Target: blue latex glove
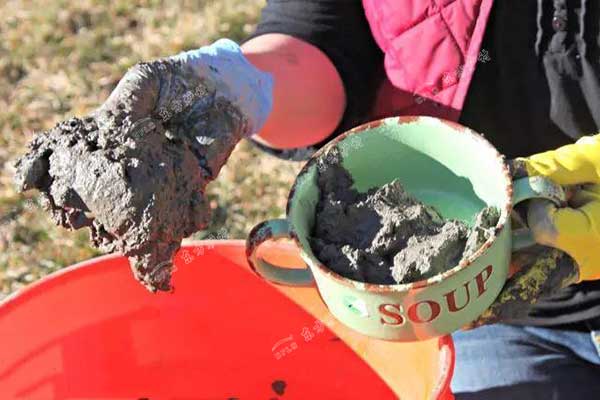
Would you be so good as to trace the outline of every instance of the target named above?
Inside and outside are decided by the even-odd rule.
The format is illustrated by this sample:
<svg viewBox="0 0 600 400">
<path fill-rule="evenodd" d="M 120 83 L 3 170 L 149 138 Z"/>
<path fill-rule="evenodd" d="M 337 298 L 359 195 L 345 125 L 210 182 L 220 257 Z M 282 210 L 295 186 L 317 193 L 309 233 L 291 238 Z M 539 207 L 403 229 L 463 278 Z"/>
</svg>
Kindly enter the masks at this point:
<svg viewBox="0 0 600 400">
<path fill-rule="evenodd" d="M 30 147 L 30 151 L 18 161 L 16 179 L 18 187 L 23 190 L 37 188 L 43 193 L 44 203 L 57 223 L 68 228 L 90 227 L 93 244 L 106 251 L 118 250 L 129 257 L 134 276 L 151 291 L 170 290 L 173 258 L 183 238 L 207 226 L 210 220 L 211 205 L 205 196 L 207 184 L 216 178 L 236 145 L 241 139 L 258 131 L 265 122 L 271 108 L 272 81 L 269 75 L 258 70 L 247 61 L 236 44 L 229 40 L 220 40 L 212 45 L 164 59 L 139 63 L 129 70 L 99 109 L 82 118 L 72 118 L 37 136 Z"/>
<path fill-rule="evenodd" d="M 234 42 L 228 39 L 220 39 L 211 45 L 195 50 L 181 53 L 171 59 L 182 61 L 184 65 L 190 67 L 200 76 L 215 84 L 216 92 L 238 106 L 244 115 L 248 118 L 250 125 L 249 133 L 254 134 L 261 129 L 272 109 L 272 92 L 273 82 L 270 74 L 260 71 L 251 64 L 242 53 L 240 47 Z"/>
<path fill-rule="evenodd" d="M 264 124 L 272 108 L 272 91 L 273 83 L 270 75 L 255 68 L 245 57 L 236 43 L 228 39 L 220 39 L 214 43 L 196 50 L 184 52 L 169 58 L 149 62 L 139 63 L 128 71 L 99 111 L 100 115 L 110 119 L 112 114 L 107 110 L 114 110 L 117 103 L 124 103 L 131 109 L 133 122 L 157 115 L 165 122 L 176 119 L 179 124 L 192 131 L 206 130 L 200 121 L 203 113 L 210 109 L 219 98 L 225 99 L 239 111 L 246 122 L 242 136 L 249 136 L 259 131 Z"/>
</svg>

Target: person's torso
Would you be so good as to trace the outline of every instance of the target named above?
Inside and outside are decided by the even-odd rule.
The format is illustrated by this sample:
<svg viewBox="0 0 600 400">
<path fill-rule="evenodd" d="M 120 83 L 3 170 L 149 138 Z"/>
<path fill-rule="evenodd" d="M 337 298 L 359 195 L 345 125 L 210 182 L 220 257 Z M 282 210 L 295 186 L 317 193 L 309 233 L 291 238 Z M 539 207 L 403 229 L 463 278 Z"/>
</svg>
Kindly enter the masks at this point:
<svg viewBox="0 0 600 400">
<path fill-rule="evenodd" d="M 556 148 L 584 135 L 594 134 L 600 132 L 600 2 L 587 0 L 506 1 L 495 1 L 478 52 L 478 56 L 463 106 L 459 113 L 459 122 L 482 134 L 504 154 L 510 158 L 529 155 Z M 549 325 L 563 324 L 600 316 L 600 282 L 595 281 L 568 287 L 535 305 L 527 318 L 511 322 L 520 324 Z M 374 115 L 378 117 L 410 113 L 440 116 L 439 110 L 449 105 L 435 96 L 411 93 L 413 104 L 407 107 L 406 91 L 391 84 L 392 78 L 383 83 Z M 432 74 L 423 73 L 419 79 L 428 79 Z"/>
<path fill-rule="evenodd" d="M 389 115 L 393 113 L 427 115 L 453 120 L 458 120 L 479 54 L 479 49 L 493 0 L 458 0 L 452 1 L 414 0 L 397 1 L 391 0 L 363 0 L 364 10 L 374 38 L 384 54 L 384 65 L 387 81 L 382 87 L 374 112 L 375 116 Z"/>
</svg>

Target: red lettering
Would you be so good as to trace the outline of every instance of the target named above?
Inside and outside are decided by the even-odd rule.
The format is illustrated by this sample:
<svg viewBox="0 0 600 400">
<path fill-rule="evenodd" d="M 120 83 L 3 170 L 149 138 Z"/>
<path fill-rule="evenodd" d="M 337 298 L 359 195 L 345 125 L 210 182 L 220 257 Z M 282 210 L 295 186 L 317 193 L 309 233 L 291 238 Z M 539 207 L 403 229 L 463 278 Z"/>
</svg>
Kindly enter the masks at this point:
<svg viewBox="0 0 600 400">
<path fill-rule="evenodd" d="M 485 284 L 490 277 L 492 273 L 493 269 L 493 265 L 489 265 L 479 273 L 475 278 L 478 290 L 478 297 L 480 297 L 487 289 L 485 288 Z M 483 277 L 483 276 L 485 272 L 485 277 Z"/>
<path fill-rule="evenodd" d="M 401 315 L 402 307 L 398 304 L 380 304 L 379 309 L 380 313 L 388 317 L 392 318 L 391 322 L 387 320 L 382 317 L 380 318 L 380 322 L 385 325 L 403 325 L 405 321 L 404 317 Z"/>
<path fill-rule="evenodd" d="M 470 297 L 469 282 L 468 282 L 463 285 L 466 292 L 466 299 L 464 303 L 461 307 L 457 307 L 456 300 L 456 296 L 455 296 L 457 289 L 455 289 L 450 292 L 445 294 L 446 301 L 450 312 L 455 312 L 459 311 L 463 309 L 467 306 L 470 301 Z"/>
<path fill-rule="evenodd" d="M 429 300 L 425 300 L 427 301 L 422 301 L 411 305 L 408 309 L 407 314 L 409 319 L 414 322 L 421 323 L 425 322 L 429 322 L 433 320 L 439 316 L 441 310 L 441 306 L 437 302 Z M 430 310 L 430 314 L 429 318 L 425 319 L 420 318 L 418 314 L 418 307 L 422 304 L 427 304 Z"/>
</svg>

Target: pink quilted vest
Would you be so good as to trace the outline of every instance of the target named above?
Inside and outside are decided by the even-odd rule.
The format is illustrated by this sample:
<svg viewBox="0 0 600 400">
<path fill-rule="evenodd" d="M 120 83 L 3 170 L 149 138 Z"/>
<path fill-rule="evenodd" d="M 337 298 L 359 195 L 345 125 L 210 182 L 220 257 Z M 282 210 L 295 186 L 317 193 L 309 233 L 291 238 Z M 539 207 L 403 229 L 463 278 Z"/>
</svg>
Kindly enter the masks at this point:
<svg viewBox="0 0 600 400">
<path fill-rule="evenodd" d="M 459 117 L 480 53 L 480 48 L 493 0 L 363 0 L 363 5 L 374 38 L 385 54 L 385 69 L 388 80 L 381 86 L 372 117 L 381 117 L 395 115 L 429 115 L 456 121 Z"/>
</svg>

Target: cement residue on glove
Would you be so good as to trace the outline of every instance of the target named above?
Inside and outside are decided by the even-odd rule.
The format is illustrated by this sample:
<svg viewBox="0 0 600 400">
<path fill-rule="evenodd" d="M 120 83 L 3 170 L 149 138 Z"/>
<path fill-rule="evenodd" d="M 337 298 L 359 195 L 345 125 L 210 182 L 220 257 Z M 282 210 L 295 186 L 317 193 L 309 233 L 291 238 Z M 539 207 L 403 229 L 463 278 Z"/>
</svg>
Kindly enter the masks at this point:
<svg viewBox="0 0 600 400">
<path fill-rule="evenodd" d="M 215 54 L 215 45 L 186 57 L 180 57 L 139 64 L 127 73 L 102 107 L 88 117 L 70 119 L 36 136 L 29 146 L 29 151 L 17 163 L 16 183 L 21 190 L 39 189 L 43 203 L 57 224 L 70 229 L 89 227 L 93 244 L 106 252 L 120 251 L 129 257 L 134 276 L 151 291 L 169 290 L 173 256 L 180 246 L 182 239 L 207 226 L 210 218 L 210 209 L 204 196 L 206 185 L 215 178 L 238 142 L 255 131 L 264 121 L 257 122 L 256 114 L 246 112 L 257 104 L 248 93 L 254 91 L 251 83 L 244 88 L 231 88 L 217 77 L 227 76 L 226 69 L 247 68 L 250 74 L 260 74 L 236 59 L 239 51 L 235 44 L 220 41 Z M 204 73 L 196 64 L 206 61 L 204 68 L 211 73 Z M 259 109 L 263 121 L 269 105 Z M 223 70 L 218 69 L 218 60 L 223 61 Z M 247 82 L 256 82 L 260 80 L 250 77 Z"/>
<path fill-rule="evenodd" d="M 318 183 L 321 193 L 310 245 L 318 259 L 329 268 L 343 276 L 358 281 L 380 284 L 408 283 L 428 278 L 458 265 L 461 260 L 476 252 L 493 233 L 499 218 L 499 210 L 494 207 L 487 207 L 478 214 L 472 228 L 463 222 L 455 220 L 444 220 L 435 209 L 420 202 L 406 192 L 399 181 L 395 180 L 381 187 L 361 193 L 352 188 L 353 181 L 347 170 L 342 167 L 340 154 L 333 148 L 334 157 L 327 157 L 318 161 L 319 172 Z"/>
</svg>

